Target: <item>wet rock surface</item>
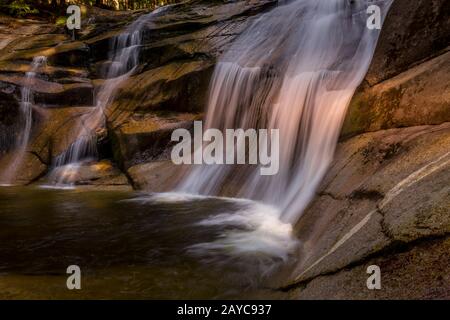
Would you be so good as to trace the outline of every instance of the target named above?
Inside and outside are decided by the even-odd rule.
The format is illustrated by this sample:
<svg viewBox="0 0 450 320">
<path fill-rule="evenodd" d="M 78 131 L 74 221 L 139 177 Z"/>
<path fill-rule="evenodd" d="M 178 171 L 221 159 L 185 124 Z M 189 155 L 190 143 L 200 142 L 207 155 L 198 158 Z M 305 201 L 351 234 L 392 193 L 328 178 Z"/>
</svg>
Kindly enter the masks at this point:
<svg viewBox="0 0 450 320">
<path fill-rule="evenodd" d="M 420 0 L 412 2 L 407 0 L 395 0 L 386 18 L 372 62 L 365 79 L 353 99 L 342 131 L 342 136 L 347 137 L 366 132 L 400 127 L 433 124 L 439 124 L 450 121 L 449 75 L 450 57 L 448 53 L 450 41 L 450 13 L 447 0 Z"/>
<path fill-rule="evenodd" d="M 339 145 L 335 160 L 316 198 L 300 219 L 296 227 L 297 233 L 302 243 L 301 261 L 295 274 L 296 281 L 294 286 L 298 292 L 298 298 L 312 298 L 317 291 L 304 289 L 322 276 L 329 276 L 328 297 L 333 296 L 331 290 L 335 290 L 335 296 L 339 296 L 338 286 L 333 281 L 335 274 L 345 273 L 350 286 L 365 286 L 365 282 L 361 282 L 360 271 L 374 257 L 387 257 L 382 261 L 408 259 L 409 255 L 398 254 L 398 248 L 407 247 L 411 249 L 417 244 L 424 248 L 430 239 L 447 237 L 450 232 L 450 149 L 450 123 L 445 123 L 438 126 L 426 126 L 387 130 L 364 134 L 351 139 Z M 449 291 L 442 292 L 439 278 L 433 281 L 420 283 L 418 296 L 425 293 L 426 287 L 437 292 L 435 297 L 445 298 Z M 354 293 L 353 298 L 369 298 L 373 296 L 369 289 Z M 436 253 L 431 252 L 428 258 L 433 259 L 433 254 L 440 254 L 441 246 L 435 244 Z M 439 265 L 447 271 L 442 274 L 448 274 L 450 270 L 450 263 Z M 422 276 L 416 273 L 405 275 L 411 279 Z M 378 296 L 394 294 L 391 290 Z M 395 276 L 400 277 L 400 270 L 395 270 Z M 407 265 L 411 263 L 407 260 L 403 262 Z M 422 252 L 420 248 L 413 252 Z M 409 291 L 412 298 L 414 291 Z"/>
<path fill-rule="evenodd" d="M 450 42 L 450 12 L 448 9 L 448 2 L 445 0 L 418 0 L 414 1 L 404 0 L 394 0 L 385 22 L 373 61 L 366 77 L 367 84 L 371 86 L 393 77 L 409 69 L 413 66 L 430 59 L 442 53 L 442 50 L 446 50 Z"/>
<path fill-rule="evenodd" d="M 356 93 L 349 108 L 341 134 L 343 138 L 366 132 L 393 128 L 415 126 L 427 124 L 440 124 L 450 120 L 450 53 L 449 51 L 409 69 L 394 77 Z"/>
<path fill-rule="evenodd" d="M 104 190 L 122 190 L 126 191 L 132 189 L 129 184 L 127 177 L 116 167 L 109 160 L 101 160 L 103 161 L 89 163 L 89 162 L 83 164 L 72 172 L 69 170 L 62 170 L 61 174 L 65 174 L 69 176 L 64 178 L 66 183 L 75 185 L 79 187 Z M 55 177 L 61 178 L 57 168 L 54 173 Z M 46 180 L 42 183 L 57 183 L 57 181 L 50 181 Z"/>
<path fill-rule="evenodd" d="M 401 246 L 394 249 L 385 251 L 372 258 L 363 261 L 354 266 L 342 269 L 334 273 L 319 276 L 297 288 L 291 292 L 291 298 L 298 299 L 398 299 L 450 299 L 449 259 L 450 241 L 449 237 L 443 237 Z M 372 265 L 376 265 L 381 268 L 381 290 L 369 290 L 366 285 L 368 275 L 367 268 Z"/>
<path fill-rule="evenodd" d="M 170 152 L 174 144 L 171 140 L 171 133 L 178 128 L 191 129 L 193 121 L 201 118 L 201 114 L 170 112 L 160 112 L 155 114 L 145 115 L 135 115 L 114 131 L 114 135 L 112 139 L 113 147 L 115 151 L 115 160 L 116 158 L 124 169 L 142 163 L 161 160 L 170 160 Z"/>
</svg>

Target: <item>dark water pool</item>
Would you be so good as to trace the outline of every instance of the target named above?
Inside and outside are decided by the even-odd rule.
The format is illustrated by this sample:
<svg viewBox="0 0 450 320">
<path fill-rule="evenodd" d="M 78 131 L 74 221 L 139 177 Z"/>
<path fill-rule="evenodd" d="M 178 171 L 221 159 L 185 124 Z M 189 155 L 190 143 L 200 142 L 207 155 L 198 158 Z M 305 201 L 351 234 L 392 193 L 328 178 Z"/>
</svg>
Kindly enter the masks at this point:
<svg viewBox="0 0 450 320">
<path fill-rule="evenodd" d="M 275 245 L 271 250 L 279 251 L 293 244 L 281 234 L 277 234 L 265 243 L 253 243 L 254 239 L 242 235 L 253 227 L 251 220 L 233 221 L 233 212 L 248 211 L 245 204 L 224 199 L 210 198 L 155 197 L 135 193 L 48 189 L 36 187 L 1 187 L 0 192 L 0 298 L 91 298 L 172 299 L 219 298 L 283 298 L 283 294 L 274 289 L 288 272 L 293 259 L 287 251 L 281 254 L 268 254 L 264 249 Z M 81 269 L 81 290 L 68 290 L 66 286 L 66 270 L 69 265 L 78 265 Z M 265 240 L 265 230 L 260 230 L 258 234 Z M 210 222 L 218 217 L 219 223 Z"/>
</svg>

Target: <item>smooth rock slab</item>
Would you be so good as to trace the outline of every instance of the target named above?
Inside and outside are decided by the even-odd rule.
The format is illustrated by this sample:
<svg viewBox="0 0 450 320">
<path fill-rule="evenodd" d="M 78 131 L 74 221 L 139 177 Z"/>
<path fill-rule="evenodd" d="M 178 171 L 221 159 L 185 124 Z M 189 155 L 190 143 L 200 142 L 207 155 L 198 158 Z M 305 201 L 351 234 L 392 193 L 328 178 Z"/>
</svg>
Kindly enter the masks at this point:
<svg viewBox="0 0 450 320">
<path fill-rule="evenodd" d="M 450 124 L 446 123 L 439 126 L 427 126 L 388 130 L 361 135 L 340 144 L 333 164 L 324 180 L 319 194 L 297 223 L 296 231 L 303 245 L 298 268 L 293 276 L 296 282 L 301 284 L 323 274 L 332 273 L 359 262 L 399 243 L 409 243 L 421 239 L 447 235 L 450 231 L 450 199 L 449 195 L 450 177 Z"/>
</svg>

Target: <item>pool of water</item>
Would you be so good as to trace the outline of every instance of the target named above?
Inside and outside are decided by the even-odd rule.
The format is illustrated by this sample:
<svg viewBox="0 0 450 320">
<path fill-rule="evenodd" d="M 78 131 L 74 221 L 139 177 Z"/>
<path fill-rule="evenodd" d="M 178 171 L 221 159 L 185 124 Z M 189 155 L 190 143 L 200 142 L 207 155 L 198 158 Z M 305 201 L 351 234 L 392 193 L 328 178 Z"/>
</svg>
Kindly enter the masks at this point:
<svg viewBox="0 0 450 320">
<path fill-rule="evenodd" d="M 160 194 L 152 195 L 128 192 L 47 189 L 40 187 L 0 187 L 0 298 L 29 298 L 33 299 L 52 298 L 68 299 L 77 298 L 183 299 L 222 298 L 283 298 L 283 293 L 275 289 L 285 278 L 295 260 L 294 251 L 296 243 L 291 237 L 287 226 L 276 220 L 264 206 L 246 201 L 220 198 L 209 198 L 172 194 Z M 78 265 L 81 269 L 81 290 L 68 290 L 66 286 L 67 277 L 66 270 L 69 265 Z"/>
</svg>

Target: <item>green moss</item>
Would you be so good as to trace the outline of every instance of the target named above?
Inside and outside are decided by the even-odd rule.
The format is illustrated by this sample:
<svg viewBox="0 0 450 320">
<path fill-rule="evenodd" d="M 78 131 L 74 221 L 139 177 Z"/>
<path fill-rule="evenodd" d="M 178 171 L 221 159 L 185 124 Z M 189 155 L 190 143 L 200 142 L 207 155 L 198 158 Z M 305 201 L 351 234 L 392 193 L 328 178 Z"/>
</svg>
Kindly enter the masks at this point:
<svg viewBox="0 0 450 320">
<path fill-rule="evenodd" d="M 62 27 L 66 25 L 67 17 L 63 16 L 61 16 L 56 19 L 55 24 L 57 26 Z"/>
<path fill-rule="evenodd" d="M 14 16 L 19 17 L 23 17 L 29 14 L 36 14 L 40 12 L 37 9 L 33 8 L 23 0 L 16 0 L 11 3 L 7 5 L 6 6 L 6 7 L 11 15 Z"/>
</svg>

